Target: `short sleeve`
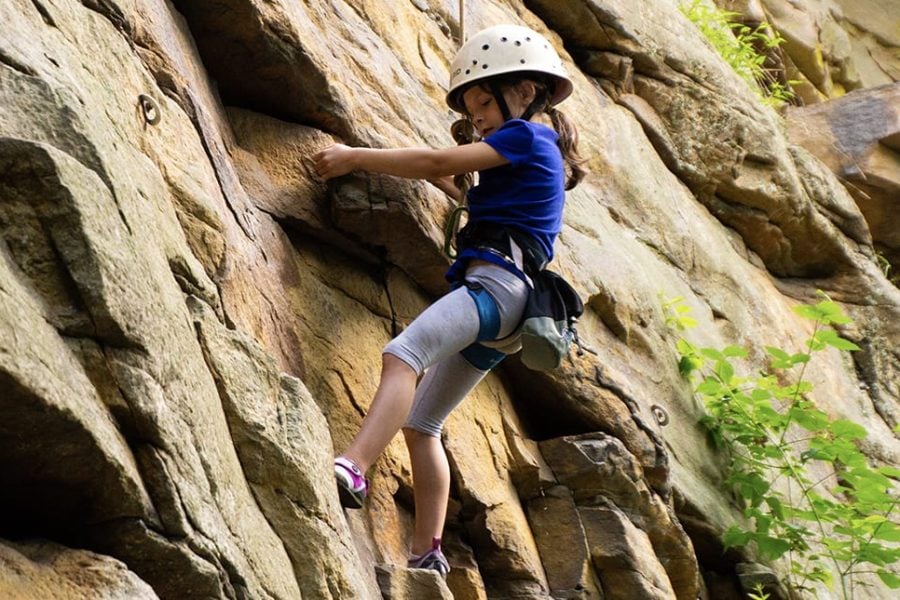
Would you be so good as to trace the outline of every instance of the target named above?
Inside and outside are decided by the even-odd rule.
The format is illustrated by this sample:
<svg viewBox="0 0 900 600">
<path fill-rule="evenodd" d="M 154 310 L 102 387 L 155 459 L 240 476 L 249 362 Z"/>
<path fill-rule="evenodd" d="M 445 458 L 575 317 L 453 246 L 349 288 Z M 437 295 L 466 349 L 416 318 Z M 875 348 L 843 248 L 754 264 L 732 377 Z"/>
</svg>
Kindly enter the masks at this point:
<svg viewBox="0 0 900 600">
<path fill-rule="evenodd" d="M 513 119 L 506 122 L 503 126 L 483 140 L 514 166 L 517 166 L 531 157 L 533 150 L 534 134 L 526 121 L 519 119 Z"/>
</svg>

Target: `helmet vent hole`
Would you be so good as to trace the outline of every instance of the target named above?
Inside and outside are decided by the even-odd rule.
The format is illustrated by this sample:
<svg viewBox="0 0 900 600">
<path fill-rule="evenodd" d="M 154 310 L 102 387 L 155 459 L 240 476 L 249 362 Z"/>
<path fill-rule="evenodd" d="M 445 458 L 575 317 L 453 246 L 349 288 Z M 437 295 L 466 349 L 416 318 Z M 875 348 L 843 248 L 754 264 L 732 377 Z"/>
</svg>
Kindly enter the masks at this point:
<svg viewBox="0 0 900 600">
<path fill-rule="evenodd" d="M 531 38 L 530 37 L 526 37 L 525 40 L 529 42 L 531 41 Z"/>
<path fill-rule="evenodd" d="M 521 46 L 522 42 L 518 40 L 517 40 L 514 42 L 516 46 Z"/>
<path fill-rule="evenodd" d="M 465 72 L 466 75 L 470 74 L 471 70 L 470 69 L 466 69 Z"/>
<path fill-rule="evenodd" d="M 482 50 L 488 50 L 490 46 L 488 44 L 484 44 L 482 47 Z"/>
<path fill-rule="evenodd" d="M 527 63 L 525 62 L 527 61 L 523 58 L 524 59 L 520 59 L 520 63 L 523 64 Z"/>
<path fill-rule="evenodd" d="M 472 63 L 473 65 L 477 65 L 478 63 L 478 61 L 477 60 L 473 60 Z"/>
<path fill-rule="evenodd" d="M 485 64 L 483 65 L 482 66 L 483 69 L 487 69 L 490 67 L 486 64 Z"/>
<path fill-rule="evenodd" d="M 508 38 L 504 36 L 505 37 L 501 37 L 501 42 L 507 42 L 508 40 Z"/>
</svg>

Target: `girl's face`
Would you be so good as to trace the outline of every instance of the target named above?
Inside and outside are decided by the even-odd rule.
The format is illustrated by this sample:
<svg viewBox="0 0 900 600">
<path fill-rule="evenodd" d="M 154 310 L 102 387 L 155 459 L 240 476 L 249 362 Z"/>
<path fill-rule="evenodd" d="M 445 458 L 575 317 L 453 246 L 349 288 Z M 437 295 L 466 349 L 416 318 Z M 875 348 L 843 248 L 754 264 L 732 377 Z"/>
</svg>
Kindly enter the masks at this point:
<svg viewBox="0 0 900 600">
<path fill-rule="evenodd" d="M 475 85 L 463 94 L 463 103 L 480 137 L 484 138 L 503 125 L 504 119 L 501 111 L 492 93 L 483 89 L 480 85 Z M 516 118 L 523 114 L 527 107 L 534 98 L 535 92 L 534 84 L 529 81 L 525 81 L 502 91 L 512 118 Z"/>
</svg>

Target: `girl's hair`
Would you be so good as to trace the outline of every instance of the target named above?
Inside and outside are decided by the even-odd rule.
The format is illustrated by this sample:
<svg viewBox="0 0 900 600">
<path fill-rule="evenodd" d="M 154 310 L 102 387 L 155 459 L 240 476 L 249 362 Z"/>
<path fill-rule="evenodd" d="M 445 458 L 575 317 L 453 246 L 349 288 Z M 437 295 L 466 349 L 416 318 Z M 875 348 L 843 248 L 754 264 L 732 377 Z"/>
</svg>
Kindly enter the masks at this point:
<svg viewBox="0 0 900 600">
<path fill-rule="evenodd" d="M 458 145 L 463 145 L 473 143 L 475 138 L 475 128 L 473 122 L 466 116 L 454 122 L 451 126 L 451 135 Z M 471 171 L 453 176 L 453 183 L 460 192 L 460 202 L 464 202 L 468 191 L 474 183 L 474 175 Z"/>
<path fill-rule="evenodd" d="M 523 81 L 530 81 L 536 85 L 535 99 L 522 117 L 528 119 L 534 114 L 545 113 L 550 117 L 554 129 L 558 135 L 558 144 L 568 172 L 565 189 L 570 191 L 588 174 L 584 166 L 585 161 L 578 152 L 578 132 L 573 122 L 562 112 L 550 105 L 552 89 L 545 76 L 535 73 L 514 73 L 509 75 L 501 75 L 488 81 L 483 81 L 472 85 L 478 85 L 487 92 L 492 93 L 496 90 L 504 90 Z M 451 125 L 451 134 L 458 145 L 472 143 L 475 138 L 475 127 L 468 114 Z M 464 173 L 454 177 L 454 183 L 460 191 L 463 199 L 474 181 L 473 173 Z M 461 96 L 468 88 L 459 91 Z"/>
</svg>

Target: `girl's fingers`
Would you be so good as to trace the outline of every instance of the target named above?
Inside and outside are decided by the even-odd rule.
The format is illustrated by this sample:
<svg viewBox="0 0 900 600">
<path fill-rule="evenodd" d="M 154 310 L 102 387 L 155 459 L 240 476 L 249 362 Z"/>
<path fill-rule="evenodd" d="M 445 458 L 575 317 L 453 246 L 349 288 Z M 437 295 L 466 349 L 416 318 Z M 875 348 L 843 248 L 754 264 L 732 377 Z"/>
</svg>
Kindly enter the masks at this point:
<svg viewBox="0 0 900 600">
<path fill-rule="evenodd" d="M 341 145 L 335 144 L 319 152 L 313 156 L 315 173 L 324 180 L 339 176 L 346 173 L 339 168 Z"/>
<path fill-rule="evenodd" d="M 329 171 L 328 162 L 326 154 L 326 151 L 322 151 L 314 156 L 314 169 L 316 174 L 324 179 L 328 179 L 327 175 Z"/>
</svg>

